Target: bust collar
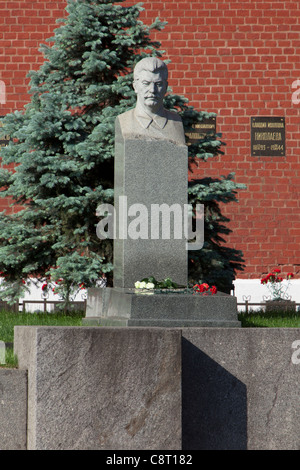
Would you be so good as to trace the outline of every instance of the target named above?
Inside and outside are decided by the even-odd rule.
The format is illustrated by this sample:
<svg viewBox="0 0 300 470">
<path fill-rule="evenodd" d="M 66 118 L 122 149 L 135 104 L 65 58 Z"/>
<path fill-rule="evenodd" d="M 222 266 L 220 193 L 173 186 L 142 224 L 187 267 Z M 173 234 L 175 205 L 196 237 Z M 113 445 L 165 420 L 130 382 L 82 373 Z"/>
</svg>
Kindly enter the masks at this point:
<svg viewBox="0 0 300 470">
<path fill-rule="evenodd" d="M 137 105 L 134 111 L 135 117 L 140 124 L 144 129 L 147 129 L 151 124 L 154 121 L 156 125 L 162 129 L 164 128 L 168 121 L 167 114 L 164 108 L 162 109 L 160 113 L 154 116 L 153 118 L 147 114 L 143 108 L 137 104 Z"/>
</svg>

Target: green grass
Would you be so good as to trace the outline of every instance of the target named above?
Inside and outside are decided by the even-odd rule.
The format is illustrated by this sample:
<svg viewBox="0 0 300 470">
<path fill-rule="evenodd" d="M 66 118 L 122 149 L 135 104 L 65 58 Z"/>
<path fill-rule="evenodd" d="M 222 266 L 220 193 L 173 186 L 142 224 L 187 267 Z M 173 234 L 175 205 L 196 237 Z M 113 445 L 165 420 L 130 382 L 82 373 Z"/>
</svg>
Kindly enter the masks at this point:
<svg viewBox="0 0 300 470">
<path fill-rule="evenodd" d="M 279 328 L 300 328 L 300 312 L 295 312 L 275 311 L 266 313 L 263 309 L 259 311 L 251 311 L 248 313 L 241 313 L 237 316 L 241 322 L 242 327 L 256 327 Z"/>
<path fill-rule="evenodd" d="M 73 312 L 69 314 L 59 313 L 20 313 L 15 313 L 0 311 L 0 340 L 7 342 L 13 342 L 14 332 L 14 326 L 32 325 L 59 326 L 81 326 L 82 320 L 84 313 L 82 312 Z"/>
<path fill-rule="evenodd" d="M 0 364 L 0 369 L 1 367 L 10 368 L 17 368 L 18 366 L 18 360 L 15 354 L 14 353 L 13 348 L 7 347 L 5 351 L 5 364 Z"/>
<path fill-rule="evenodd" d="M 14 339 L 14 326 L 32 325 L 59 326 L 81 326 L 84 313 L 82 312 L 74 312 L 66 314 L 64 313 L 50 313 L 46 314 L 42 313 L 15 313 L 4 311 L 0 311 L 0 341 L 4 341 L 6 343 L 13 343 Z M 11 347 L 6 347 L 5 354 L 5 363 L 1 367 L 17 367 L 17 360 Z"/>
</svg>

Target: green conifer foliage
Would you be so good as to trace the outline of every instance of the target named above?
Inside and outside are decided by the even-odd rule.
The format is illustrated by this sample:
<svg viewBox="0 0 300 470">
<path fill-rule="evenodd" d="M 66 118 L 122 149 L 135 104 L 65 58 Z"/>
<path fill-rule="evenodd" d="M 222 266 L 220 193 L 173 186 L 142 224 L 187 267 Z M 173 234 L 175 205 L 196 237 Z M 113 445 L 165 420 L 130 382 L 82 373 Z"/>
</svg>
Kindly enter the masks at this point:
<svg viewBox="0 0 300 470">
<path fill-rule="evenodd" d="M 26 287 L 26 279 L 30 276 L 43 282 L 51 277 L 54 282 L 63 279 L 64 296 L 69 297 L 73 289 L 80 285 L 93 286 L 104 272 L 110 277 L 112 270 L 112 240 L 98 240 L 96 233 L 97 218 L 96 209 L 99 204 L 113 203 L 114 123 L 116 116 L 134 106 L 136 97 L 132 87 L 132 71 L 135 63 L 147 55 L 162 57 L 164 51 L 159 51 L 160 44 L 150 39 L 151 29 L 161 30 L 165 24 L 157 19 L 149 28 L 138 19 L 142 8 L 140 4 L 125 7 L 119 2 L 104 0 L 68 0 L 67 9 L 68 15 L 50 40 L 51 44 L 41 46 L 45 61 L 38 71 L 30 72 L 30 87 L 31 101 L 24 109 L 7 115 L 4 121 L 5 133 L 11 136 L 10 144 L 1 150 L 2 165 L 0 172 L 1 197 L 10 197 L 16 208 L 14 213 L 0 213 L 0 270 L 4 278 L 1 294 L 2 298 L 18 299 Z M 187 100 L 170 92 L 165 99 L 165 107 L 180 111 L 187 131 L 193 123 L 202 120 L 206 113 L 198 112 L 188 105 Z M 205 160 L 220 153 L 221 142 L 214 136 L 190 147 L 190 158 L 199 158 Z M 193 202 L 204 202 L 212 199 L 213 192 L 211 182 L 207 181 L 202 184 L 191 183 L 190 196 Z M 201 253 L 198 253 L 198 275 L 203 279 L 220 242 L 216 240 L 206 262 L 206 271 L 201 268 Z M 239 186 L 231 180 L 225 179 L 219 183 L 219 191 L 228 194 Z M 230 259 L 219 254 L 220 263 L 230 264 Z M 219 211 L 215 204 L 215 215 Z"/>
</svg>

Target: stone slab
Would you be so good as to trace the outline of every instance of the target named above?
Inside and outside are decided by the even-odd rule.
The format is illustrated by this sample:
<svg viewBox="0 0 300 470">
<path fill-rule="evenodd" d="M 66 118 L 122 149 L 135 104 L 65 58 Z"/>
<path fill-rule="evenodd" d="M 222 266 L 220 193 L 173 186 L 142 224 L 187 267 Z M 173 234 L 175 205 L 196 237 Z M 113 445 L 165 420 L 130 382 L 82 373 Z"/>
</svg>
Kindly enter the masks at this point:
<svg viewBox="0 0 300 470">
<path fill-rule="evenodd" d="M 0 450 L 26 450 L 27 432 L 27 371 L 23 370 L 0 368 Z"/>
<path fill-rule="evenodd" d="M 169 277 L 175 282 L 183 286 L 187 286 L 187 258 L 186 241 L 184 234 L 178 240 L 174 236 L 174 223 L 171 213 L 170 234 L 165 240 L 161 232 L 158 239 L 153 238 L 150 231 L 156 226 L 151 218 L 153 205 L 166 205 L 170 208 L 175 204 L 180 206 L 183 214 L 184 205 L 188 203 L 188 168 L 187 147 L 168 140 L 124 138 L 119 128 L 117 119 L 116 124 L 115 153 L 115 178 L 114 185 L 115 197 L 114 206 L 117 214 L 116 229 L 116 237 L 114 241 L 114 287 L 133 288 L 136 281 L 153 275 L 158 281 Z M 142 233 L 140 238 L 134 239 L 127 229 L 123 229 L 126 234 L 125 240 L 120 237 L 120 228 L 122 224 L 119 219 L 119 212 L 126 213 L 135 204 L 143 205 L 147 209 L 148 215 L 144 217 L 143 213 L 131 214 L 126 221 L 126 227 L 129 227 L 132 222 L 137 219 L 148 224 L 148 234 L 146 239 Z M 119 207 L 119 196 L 127 196 L 127 209 Z M 182 217 L 180 225 L 182 230 L 184 226 Z M 175 229 L 178 230 L 178 222 Z M 164 221 L 168 220 L 166 215 Z M 137 227 L 136 231 L 142 229 Z"/>
<path fill-rule="evenodd" d="M 133 289 L 107 288 L 94 288 L 88 290 L 86 316 L 82 324 L 110 326 L 122 326 L 177 327 L 239 327 L 240 323 L 237 318 L 237 302 L 235 297 L 221 293 L 205 296 L 181 293 L 167 293 L 143 292 Z"/>
<path fill-rule="evenodd" d="M 28 369 L 29 390 L 28 395 L 28 450 L 156 450 L 181 449 L 181 332 L 165 329 L 65 327 L 25 327 L 17 326 L 15 330 L 15 349 L 21 369 Z"/>
<path fill-rule="evenodd" d="M 24 420 L 21 427 L 23 436 L 17 423 L 18 411 L 25 416 L 24 394 L 16 400 L 16 391 L 25 380 L 28 371 L 29 402 L 28 407 L 28 449 L 89 449 L 128 450 L 179 449 L 182 435 L 182 450 L 300 450 L 300 413 L 299 390 L 300 366 L 300 328 L 200 328 L 166 329 L 63 327 L 15 327 L 15 345 L 21 370 L 1 371 L 2 397 L 6 404 L 12 404 L 10 417 L 1 415 L 0 434 L 2 447 L 5 433 L 10 435 L 9 444 L 24 445 Z M 0 412 L 7 411 L 5 406 Z"/>
<path fill-rule="evenodd" d="M 229 329 L 217 328 L 211 329 L 193 328 L 182 330 L 183 341 L 182 346 L 182 391 L 183 397 L 182 406 L 183 426 L 182 431 L 183 449 L 188 450 L 300 450 L 300 405 L 299 392 L 300 370 L 300 328 L 237 328 Z"/>
</svg>

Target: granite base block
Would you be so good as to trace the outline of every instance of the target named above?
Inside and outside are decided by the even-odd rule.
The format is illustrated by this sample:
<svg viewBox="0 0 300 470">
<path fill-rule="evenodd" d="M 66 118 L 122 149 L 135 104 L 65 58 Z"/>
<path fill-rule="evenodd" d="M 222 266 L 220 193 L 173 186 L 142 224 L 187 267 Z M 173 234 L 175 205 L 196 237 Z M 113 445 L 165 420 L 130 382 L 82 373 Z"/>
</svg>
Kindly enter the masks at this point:
<svg viewBox="0 0 300 470">
<path fill-rule="evenodd" d="M 27 430 L 27 371 L 25 370 L 10 369 L 0 368 L 0 451 L 15 450 L 26 450 Z"/>
<path fill-rule="evenodd" d="M 28 450 L 168 450 L 181 448 L 181 332 L 167 329 L 114 328 L 19 326 L 15 328 L 15 350 L 19 360 L 19 368 L 28 370 Z"/>
<path fill-rule="evenodd" d="M 24 448 L 26 444 L 26 401 L 28 373 L 28 450 L 90 450 L 94 449 L 123 450 L 300 450 L 299 389 L 300 365 L 300 328 L 114 328 L 15 326 L 14 348 L 18 358 L 20 370 L 0 370 L 0 395 L 2 407 L 0 411 L 0 450 Z"/>
<path fill-rule="evenodd" d="M 211 329 L 201 328 L 182 329 L 182 445 L 184 450 L 300 450 L 300 425 L 299 384 L 300 374 L 299 348 L 300 328 L 239 328 L 233 329 L 215 328 Z"/>
<path fill-rule="evenodd" d="M 83 324 L 88 325 L 117 326 L 172 327 L 239 327 L 240 323 L 237 318 L 237 301 L 235 297 L 222 293 L 214 295 L 203 296 L 184 293 L 159 293 L 148 291 L 142 292 L 135 289 L 109 288 L 93 288 L 88 290 L 86 316 L 83 320 Z"/>
</svg>

